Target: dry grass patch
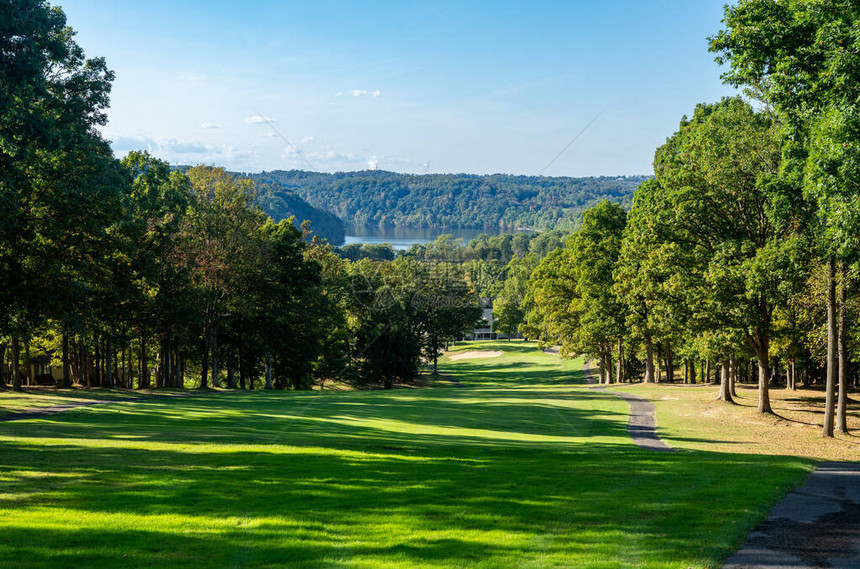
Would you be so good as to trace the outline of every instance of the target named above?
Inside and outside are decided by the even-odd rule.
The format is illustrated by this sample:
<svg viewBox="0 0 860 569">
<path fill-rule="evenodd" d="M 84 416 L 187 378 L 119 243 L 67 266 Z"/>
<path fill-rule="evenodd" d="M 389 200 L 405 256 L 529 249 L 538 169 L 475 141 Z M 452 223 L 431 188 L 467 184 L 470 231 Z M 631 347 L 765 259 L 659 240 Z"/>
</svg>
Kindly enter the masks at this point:
<svg viewBox="0 0 860 569">
<path fill-rule="evenodd" d="M 860 459 L 860 406 L 855 393 L 849 405 L 849 431 L 858 434 L 839 435 L 834 440 L 821 437 L 821 427 L 823 420 L 824 394 L 821 389 L 772 389 L 770 393 L 774 415 L 764 415 L 757 412 L 758 392 L 754 386 L 739 385 L 736 404 L 727 404 L 717 400 L 718 387 L 711 385 L 651 385 L 616 385 L 612 389 L 634 393 L 652 400 L 657 408 L 658 431 L 673 447 L 722 452 L 794 456 L 818 459 L 856 461 Z"/>
</svg>

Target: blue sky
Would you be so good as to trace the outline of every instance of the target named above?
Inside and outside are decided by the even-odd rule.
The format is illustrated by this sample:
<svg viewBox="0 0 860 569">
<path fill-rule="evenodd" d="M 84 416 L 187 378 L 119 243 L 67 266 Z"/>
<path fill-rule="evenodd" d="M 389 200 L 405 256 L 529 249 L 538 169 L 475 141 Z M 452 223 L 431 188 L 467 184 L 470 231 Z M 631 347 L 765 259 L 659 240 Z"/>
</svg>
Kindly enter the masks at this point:
<svg viewBox="0 0 860 569">
<path fill-rule="evenodd" d="M 68 0 L 60 3 L 88 56 L 104 56 L 116 74 L 108 125 L 102 130 L 120 156 L 132 149 L 147 149 L 171 163 L 220 165 L 239 171 L 310 168 L 321 171 L 380 169 L 411 173 L 446 172 L 536 174 L 575 176 L 649 174 L 654 151 L 697 104 L 735 93 L 721 82 L 705 39 L 719 30 L 724 0 L 480 1 L 380 1 L 232 2 Z M 601 111 L 599 118 L 547 169 L 548 163 Z"/>
</svg>

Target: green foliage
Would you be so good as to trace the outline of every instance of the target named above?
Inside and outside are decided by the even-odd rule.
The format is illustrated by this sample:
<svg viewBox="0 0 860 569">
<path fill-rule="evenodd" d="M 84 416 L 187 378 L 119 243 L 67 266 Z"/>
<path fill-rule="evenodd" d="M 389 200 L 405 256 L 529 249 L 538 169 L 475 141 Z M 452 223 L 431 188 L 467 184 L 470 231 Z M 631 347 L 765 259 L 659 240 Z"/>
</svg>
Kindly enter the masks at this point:
<svg viewBox="0 0 860 569">
<path fill-rule="evenodd" d="M 629 203 L 631 192 L 645 178 L 641 176 L 583 178 L 516 176 L 498 174 L 487 176 L 456 174 L 409 175 L 382 171 L 342 172 L 331 174 L 293 170 L 266 172 L 250 175 L 259 182 L 276 186 L 278 192 L 290 191 L 316 206 L 333 213 L 350 225 L 390 227 L 433 227 L 535 229 L 572 229 L 578 224 L 581 211 L 605 199 L 620 203 Z"/>
<path fill-rule="evenodd" d="M 364 258 L 372 260 L 383 261 L 392 261 L 397 255 L 397 253 L 390 244 L 364 244 L 354 243 L 338 248 L 338 254 L 343 258 L 352 261 L 356 261 Z"/>
<path fill-rule="evenodd" d="M 299 222 L 308 221 L 311 233 L 327 240 L 334 245 L 339 245 L 344 242 L 345 234 L 345 227 L 340 218 L 318 207 L 313 206 L 292 192 L 275 182 L 260 182 L 257 187 L 257 201 L 262 209 L 276 221 L 293 218 Z"/>
<path fill-rule="evenodd" d="M 538 258 L 536 254 L 530 253 L 524 257 L 515 257 L 508 264 L 506 268 L 507 277 L 501 291 L 493 304 L 493 315 L 495 319 L 493 323 L 493 329 L 511 337 L 519 333 L 520 326 L 525 322 L 525 314 L 524 305 L 528 287 L 528 282 L 531 275 L 538 263 Z"/>
<path fill-rule="evenodd" d="M 620 206 L 604 201 L 584 213 L 582 228 L 571 236 L 566 247 L 552 252 L 535 268 L 529 281 L 525 302 L 529 309 L 523 329 L 527 337 L 540 340 L 542 345 L 560 345 L 562 356 L 584 355 L 595 356 L 608 354 L 617 340 L 623 336 L 624 311 L 613 290 L 613 280 L 622 245 L 622 237 L 626 223 L 626 214 Z"/>
</svg>

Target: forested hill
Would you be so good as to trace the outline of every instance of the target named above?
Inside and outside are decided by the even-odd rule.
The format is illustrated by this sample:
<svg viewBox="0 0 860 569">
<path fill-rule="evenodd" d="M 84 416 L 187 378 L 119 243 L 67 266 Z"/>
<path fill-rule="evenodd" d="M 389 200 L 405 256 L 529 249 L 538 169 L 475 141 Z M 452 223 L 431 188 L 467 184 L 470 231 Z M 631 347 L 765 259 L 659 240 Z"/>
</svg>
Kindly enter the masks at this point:
<svg viewBox="0 0 860 569">
<path fill-rule="evenodd" d="M 604 199 L 629 206 L 633 191 L 646 176 L 585 178 L 494 175 L 444 174 L 413 175 L 381 171 L 339 172 L 333 174 L 291 170 L 266 172 L 248 175 L 260 182 L 281 186 L 284 191 L 293 192 L 312 204 L 335 214 L 347 224 L 395 227 L 420 227 L 565 229 L 575 227 L 582 211 Z"/>
<path fill-rule="evenodd" d="M 294 193 L 287 190 L 280 184 L 256 180 L 258 184 L 258 200 L 263 210 L 276 221 L 294 216 L 296 225 L 300 224 L 307 219 L 311 222 L 310 228 L 313 234 L 326 238 L 331 244 L 338 245 L 344 243 L 345 233 L 344 222 L 333 214 L 318 207 L 312 205 Z"/>
<path fill-rule="evenodd" d="M 233 172 L 233 174 L 242 178 L 252 179 L 256 185 L 258 202 L 260 206 L 270 217 L 276 221 L 293 217 L 296 226 L 300 226 L 306 220 L 311 222 L 310 228 L 313 234 L 325 238 L 331 243 L 338 246 L 344 242 L 345 236 L 345 224 L 340 218 L 326 210 L 312 205 L 278 182 L 260 179 L 258 174 L 250 174 L 238 172 Z M 192 167 L 188 165 L 177 165 L 170 168 L 179 171 L 186 172 Z"/>
</svg>

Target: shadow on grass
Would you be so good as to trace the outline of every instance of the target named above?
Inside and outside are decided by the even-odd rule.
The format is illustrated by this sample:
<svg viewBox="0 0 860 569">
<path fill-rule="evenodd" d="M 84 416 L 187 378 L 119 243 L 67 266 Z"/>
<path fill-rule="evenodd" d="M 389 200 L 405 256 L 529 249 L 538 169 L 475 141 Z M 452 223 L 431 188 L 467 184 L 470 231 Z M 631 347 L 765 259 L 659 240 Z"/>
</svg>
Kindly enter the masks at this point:
<svg viewBox="0 0 860 569">
<path fill-rule="evenodd" d="M 71 566 L 256 567 L 456 567 L 715 566 L 735 548 L 784 492 L 801 480 L 812 464 L 802 459 L 683 450 L 675 453 L 654 453 L 636 448 L 627 435 L 627 403 L 568 385 L 585 382 L 581 369 L 514 342 L 498 362 L 466 360 L 443 366 L 468 387 L 344 393 L 271 393 L 200 394 L 181 399 L 123 403 L 70 411 L 44 419 L 0 425 L 0 566 L 47 567 Z M 505 357 L 527 359 L 524 365 L 509 367 Z"/>
<path fill-rule="evenodd" d="M 634 548 L 641 563 L 685 564 L 697 559 L 719 562 L 770 507 L 778 490 L 798 482 L 809 467 L 799 459 L 685 451 L 674 455 L 650 453 L 626 445 L 590 444 L 561 451 L 477 448 L 467 458 L 421 446 L 410 450 L 305 453 L 282 448 L 183 452 L 154 449 L 81 447 L 73 444 L 46 445 L 6 441 L 2 461 L 4 489 L 0 505 L 5 511 L 0 547 L 0 560 L 26 559 L 31 567 L 77 566 L 110 567 L 124 554 L 124 563 L 177 567 L 238 565 L 307 567 L 350 565 L 351 559 L 375 566 L 423 567 L 433 560 L 448 568 L 493 559 L 492 566 L 517 567 L 534 562 L 575 564 L 605 548 L 606 562 L 614 559 L 624 566 L 624 552 Z"/>
<path fill-rule="evenodd" d="M 625 406 L 590 392 L 550 389 L 484 389 L 476 391 L 435 389 L 391 392 L 362 392 L 347 394 L 291 393 L 237 393 L 228 397 L 218 394 L 198 395 L 179 401 L 158 400 L 68 411 L 36 421 L 24 421 L 4 425 L 3 433 L 36 438 L 56 438 L 125 439 L 154 442 L 181 442 L 187 444 L 287 444 L 293 446 L 321 446 L 344 450 L 356 445 L 402 443 L 450 446 L 522 447 L 580 445 L 592 437 L 628 438 L 626 431 L 627 411 Z"/>
</svg>

